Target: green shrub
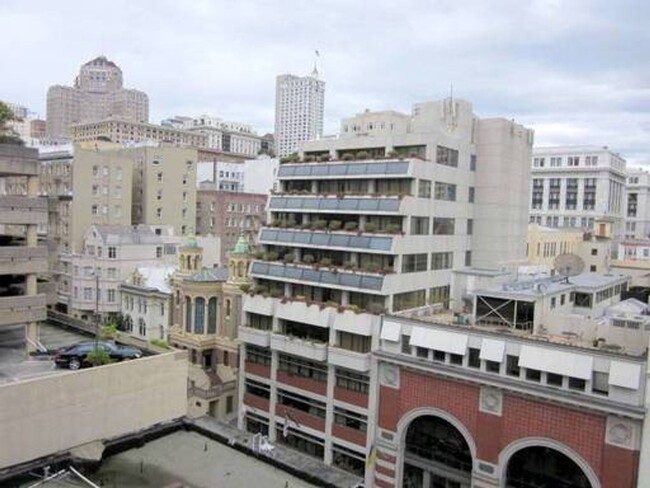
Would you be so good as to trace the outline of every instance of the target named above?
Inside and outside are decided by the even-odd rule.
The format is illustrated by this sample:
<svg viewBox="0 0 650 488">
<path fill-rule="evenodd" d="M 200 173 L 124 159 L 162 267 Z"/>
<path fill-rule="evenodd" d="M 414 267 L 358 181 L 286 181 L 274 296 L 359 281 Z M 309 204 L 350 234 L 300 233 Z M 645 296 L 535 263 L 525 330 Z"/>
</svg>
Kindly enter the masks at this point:
<svg viewBox="0 0 650 488">
<path fill-rule="evenodd" d="M 92 365 L 95 366 L 103 365 L 113 363 L 108 352 L 102 349 L 97 348 L 92 350 L 86 357 L 86 361 Z"/>
<path fill-rule="evenodd" d="M 366 151 L 360 151 L 356 154 L 356 158 L 360 160 L 364 160 L 369 158 L 369 153 Z"/>
<path fill-rule="evenodd" d="M 153 339 L 149 342 L 154 346 L 157 347 L 164 349 L 170 349 L 170 347 L 166 340 L 159 339 Z"/>
<path fill-rule="evenodd" d="M 343 155 L 341 159 L 344 161 L 351 161 L 355 159 L 354 155 L 349 153 L 347 153 Z"/>
<path fill-rule="evenodd" d="M 358 228 L 358 224 L 359 223 L 351 221 L 353 222 L 346 222 L 344 226 L 344 229 L 349 231 L 353 231 L 357 229 Z"/>
<path fill-rule="evenodd" d="M 325 229 L 326 225 L 327 227 L 327 222 L 324 220 L 317 220 L 312 223 L 312 228 L 319 230 Z"/>
<path fill-rule="evenodd" d="M 247 283 L 245 283 L 240 285 L 240 290 L 245 293 L 248 293 L 251 289 L 251 285 Z"/>
<path fill-rule="evenodd" d="M 99 337 L 103 340 L 113 340 L 117 338 L 119 334 L 116 323 L 109 323 L 103 327 Z"/>
<path fill-rule="evenodd" d="M 371 222 L 369 222 L 364 225 L 364 231 L 367 232 L 376 232 L 377 228 L 377 225 Z"/>
<path fill-rule="evenodd" d="M 325 257 L 320 260 L 320 265 L 323 266 L 330 266 L 332 263 L 331 259 L 326 257 Z"/>
<path fill-rule="evenodd" d="M 342 226 L 342 222 L 338 220 L 331 220 L 328 225 L 329 229 L 332 230 L 339 230 Z"/>
<path fill-rule="evenodd" d="M 313 255 L 304 255 L 302 261 L 306 264 L 313 264 L 315 260 Z"/>
</svg>

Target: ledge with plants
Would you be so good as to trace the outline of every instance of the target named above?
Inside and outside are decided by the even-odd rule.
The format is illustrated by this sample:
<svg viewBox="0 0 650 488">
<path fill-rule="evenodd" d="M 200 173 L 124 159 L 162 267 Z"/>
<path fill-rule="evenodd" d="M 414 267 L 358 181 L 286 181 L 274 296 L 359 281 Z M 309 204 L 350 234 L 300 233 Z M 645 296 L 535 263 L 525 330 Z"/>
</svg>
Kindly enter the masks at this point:
<svg viewBox="0 0 650 488">
<path fill-rule="evenodd" d="M 333 301 L 322 301 L 312 300 L 302 296 L 283 296 L 279 299 L 281 304 L 294 303 L 303 303 L 308 307 L 314 306 L 319 308 L 320 310 L 331 309 L 335 309 L 338 313 L 351 312 L 355 314 L 367 313 L 373 315 L 380 315 L 386 313 L 386 309 L 377 303 L 370 304 L 366 307 L 362 307 L 353 304 L 343 305 Z M 259 294 L 269 297 L 268 291 L 264 292 L 258 288 L 249 290 L 250 297 Z"/>
<path fill-rule="evenodd" d="M 316 261 L 313 255 L 307 254 L 303 256 L 301 260 L 297 260 L 291 252 L 281 256 L 277 251 L 269 251 L 261 255 L 257 260 L 268 262 L 278 262 L 286 265 L 290 264 L 296 266 L 309 267 L 316 270 L 322 269 L 336 273 L 343 271 L 349 272 L 353 274 L 357 273 L 385 275 L 395 273 L 394 268 L 387 266 L 383 267 L 376 263 L 371 263 L 360 265 L 351 261 L 347 261 L 339 265 L 332 263 L 331 259 L 326 257 Z M 269 289 L 268 293 L 271 293 Z"/>
<path fill-rule="evenodd" d="M 357 235 L 361 235 L 365 233 L 374 234 L 405 235 L 400 225 L 395 224 L 391 224 L 383 228 L 379 228 L 375 223 L 366 223 L 363 229 L 359 229 L 357 222 L 348 222 L 344 223 L 338 220 L 324 221 L 326 220 L 316 220 L 299 224 L 294 220 L 275 220 L 266 225 L 267 227 L 294 230 L 301 230 L 322 231 L 346 234 L 352 233 Z"/>
<path fill-rule="evenodd" d="M 360 151 L 356 153 L 345 153 L 339 158 L 333 158 L 329 155 L 306 155 L 302 158 L 297 154 L 286 156 L 280 159 L 280 164 L 294 164 L 317 163 L 329 162 L 336 163 L 355 161 L 361 161 L 368 162 L 377 161 L 396 160 L 401 161 L 405 159 L 416 159 L 424 161 L 428 161 L 428 159 L 417 153 L 412 153 L 406 154 L 392 151 L 387 154 L 382 156 L 376 155 L 371 155 L 365 151 Z"/>
</svg>

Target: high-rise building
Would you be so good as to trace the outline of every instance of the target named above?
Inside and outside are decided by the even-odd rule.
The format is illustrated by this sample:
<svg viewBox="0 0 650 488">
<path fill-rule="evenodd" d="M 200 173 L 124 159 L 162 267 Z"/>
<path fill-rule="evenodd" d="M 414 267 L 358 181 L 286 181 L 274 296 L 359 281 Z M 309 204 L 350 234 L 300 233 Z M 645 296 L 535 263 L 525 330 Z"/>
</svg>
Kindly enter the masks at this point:
<svg viewBox="0 0 650 488">
<path fill-rule="evenodd" d="M 616 241 L 623 236 L 625 212 L 624 206 L 626 175 L 626 163 L 624 159 L 606 147 L 590 146 L 559 146 L 561 147 L 535 148 L 532 160 L 530 222 L 552 227 L 578 227 L 592 229 L 595 221 L 604 219 L 611 221 L 613 237 Z"/>
<path fill-rule="evenodd" d="M 310 141 L 302 146 L 302 160 L 279 165 L 278 190 L 269 200 L 269 227 L 262 228 L 251 271 L 255 286 L 244 301 L 245 318 L 238 334 L 242 344 L 240 359 L 240 427 L 267 433 L 272 441 L 286 443 L 338 466 L 363 474 L 375 419 L 378 371 L 372 366 L 383 314 L 472 309 L 471 300 L 463 290 L 455 291 L 455 273 L 478 279 L 524 263 L 532 131 L 506 119 L 478 119 L 467 101 L 448 99 L 415 105 L 412 115 L 390 112 L 364 113 L 345 121 L 339 138 Z"/>
<path fill-rule="evenodd" d="M 123 89 L 123 77 L 121 69 L 113 62 L 102 55 L 82 65 L 73 87 L 57 85 L 49 87 L 47 95 L 47 133 L 50 138 L 57 139 L 64 139 L 69 137 L 69 125 L 101 120 L 111 116 L 117 116 L 133 122 L 147 122 L 149 113 L 148 98 L 144 92 L 132 89 Z"/>
<path fill-rule="evenodd" d="M 310 76 L 301 77 L 289 74 L 279 75 L 276 81 L 275 136 L 276 155 L 282 157 L 298 151 L 301 143 L 320 137 L 323 131 L 324 101 L 325 82 L 318 77 L 316 67 Z"/>
<path fill-rule="evenodd" d="M 39 293 L 37 277 L 48 272 L 47 247 L 38 245 L 37 226 L 47 224 L 47 200 L 38 196 L 38 155 L 36 150 L 13 145 L 0 145 L 0 326 L 24 325 L 28 349 L 35 349 L 38 336 L 38 322 L 46 319 L 46 295 Z M 25 180 L 25 192 L 14 193 L 6 183 L 9 178 L 14 179 L 19 178 Z"/>
</svg>

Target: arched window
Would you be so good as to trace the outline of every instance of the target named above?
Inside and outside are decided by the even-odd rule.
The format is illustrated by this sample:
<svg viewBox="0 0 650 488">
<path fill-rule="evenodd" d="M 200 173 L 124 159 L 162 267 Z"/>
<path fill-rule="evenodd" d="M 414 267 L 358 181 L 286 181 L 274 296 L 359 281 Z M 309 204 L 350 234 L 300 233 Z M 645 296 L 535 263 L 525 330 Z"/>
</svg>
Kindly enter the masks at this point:
<svg viewBox="0 0 650 488">
<path fill-rule="evenodd" d="M 552 448 L 540 446 L 533 446 L 518 451 L 511 457 L 508 463 L 506 477 L 506 486 L 552 488 L 592 488 L 591 484 L 582 469 L 570 458 L 564 454 Z"/>
<path fill-rule="evenodd" d="M 225 302 L 225 306 L 226 308 L 225 313 L 226 317 L 230 317 L 231 313 L 231 299 L 226 299 Z"/>
<path fill-rule="evenodd" d="M 138 332 L 140 336 L 145 336 L 146 334 L 146 324 L 143 318 L 139 318 L 138 323 Z"/>
<path fill-rule="evenodd" d="M 244 263 L 240 261 L 238 264 L 238 277 L 240 277 L 240 278 L 244 276 Z"/>
<path fill-rule="evenodd" d="M 186 296 L 185 299 L 185 331 L 187 332 L 191 332 L 192 330 L 192 308 L 191 304 L 192 304 L 190 296 Z"/>
<path fill-rule="evenodd" d="M 208 310 L 208 333 L 212 334 L 216 334 L 217 328 L 217 297 L 213 297 L 209 299 Z"/>
<path fill-rule="evenodd" d="M 199 334 L 203 334 L 205 330 L 205 299 L 201 297 L 197 297 L 195 300 L 195 316 L 194 333 Z"/>
</svg>

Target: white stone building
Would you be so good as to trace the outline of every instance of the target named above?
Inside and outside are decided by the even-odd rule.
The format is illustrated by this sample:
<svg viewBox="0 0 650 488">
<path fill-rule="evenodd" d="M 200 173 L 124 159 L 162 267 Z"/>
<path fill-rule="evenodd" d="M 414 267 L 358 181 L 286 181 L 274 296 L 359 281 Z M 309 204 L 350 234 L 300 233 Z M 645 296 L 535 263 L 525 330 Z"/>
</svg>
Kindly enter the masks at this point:
<svg viewBox="0 0 650 488">
<path fill-rule="evenodd" d="M 624 159 L 606 147 L 590 146 L 535 147 L 531 165 L 531 179 L 530 222 L 551 227 L 570 227 L 593 228 L 596 219 L 605 219 L 611 221 L 614 240 L 618 240 L 623 236 L 625 212 L 624 205 L 625 192 L 626 164 Z"/>
<path fill-rule="evenodd" d="M 373 367 L 372 350 L 378 343 L 382 316 L 415 309 L 426 310 L 463 309 L 463 300 L 451 297 L 452 270 L 465 270 L 472 276 L 483 269 L 512 269 L 524 262 L 532 131 L 506 119 L 479 119 L 468 101 L 448 99 L 415 105 L 412 116 L 393 112 L 365 113 L 343 122 L 363 129 L 343 131 L 339 137 L 309 141 L 302 146 L 303 161 L 283 164 L 278 169 L 278 191 L 269 198 L 269 226 L 261 229 L 259 240 L 263 247 L 250 269 L 255 282 L 254 295 L 244 297 L 244 325 L 238 330 L 242 346 L 240 357 L 240 427 L 267 433 L 272 441 L 284 442 L 322 458 L 326 463 L 363 473 L 366 455 L 372 447 L 368 435 L 375 424 L 377 371 Z"/>
<path fill-rule="evenodd" d="M 250 157 L 255 157 L 260 153 L 262 144 L 262 137 L 257 134 L 251 125 L 242 123 L 226 121 L 219 118 L 206 115 L 201 115 L 197 117 L 178 116 L 162 121 L 162 125 L 205 135 L 205 147 L 214 150 L 243 155 Z"/>
<path fill-rule="evenodd" d="M 124 329 L 132 336 L 148 341 L 155 340 L 167 341 L 169 328 L 172 324 L 172 296 L 171 279 L 177 267 L 170 265 L 162 265 L 158 266 L 138 266 L 120 286 L 121 304 L 121 311 Z"/>
<path fill-rule="evenodd" d="M 130 276 L 138 266 L 174 265 L 177 258 L 177 249 L 181 242 L 181 237 L 175 236 L 171 227 L 142 225 L 134 226 L 100 225 L 92 225 L 85 234 L 83 252 L 69 255 L 70 268 L 72 269 L 71 286 L 72 294 L 68 313 L 76 317 L 87 319 L 92 317 L 96 309 L 102 317 L 120 312 L 122 307 L 120 296 L 120 284 Z"/>
<path fill-rule="evenodd" d="M 209 161 L 199 163 L 197 179 L 197 184 L 209 184 L 213 189 L 226 191 L 247 193 L 268 194 L 276 188 L 276 179 L 279 162 L 278 158 L 270 158 L 266 156 L 262 156 L 255 159 L 249 159 L 241 162 Z"/>
<path fill-rule="evenodd" d="M 650 173 L 645 170 L 637 168 L 630 168 L 627 172 L 627 179 L 625 199 L 625 239 L 645 239 L 650 238 Z"/>
<path fill-rule="evenodd" d="M 276 154 L 280 157 L 299 151 L 301 143 L 320 137 L 323 131 L 324 102 L 325 82 L 319 79 L 317 71 L 316 67 L 310 76 L 301 77 L 289 74 L 279 75 L 276 80 L 275 132 Z"/>
</svg>

